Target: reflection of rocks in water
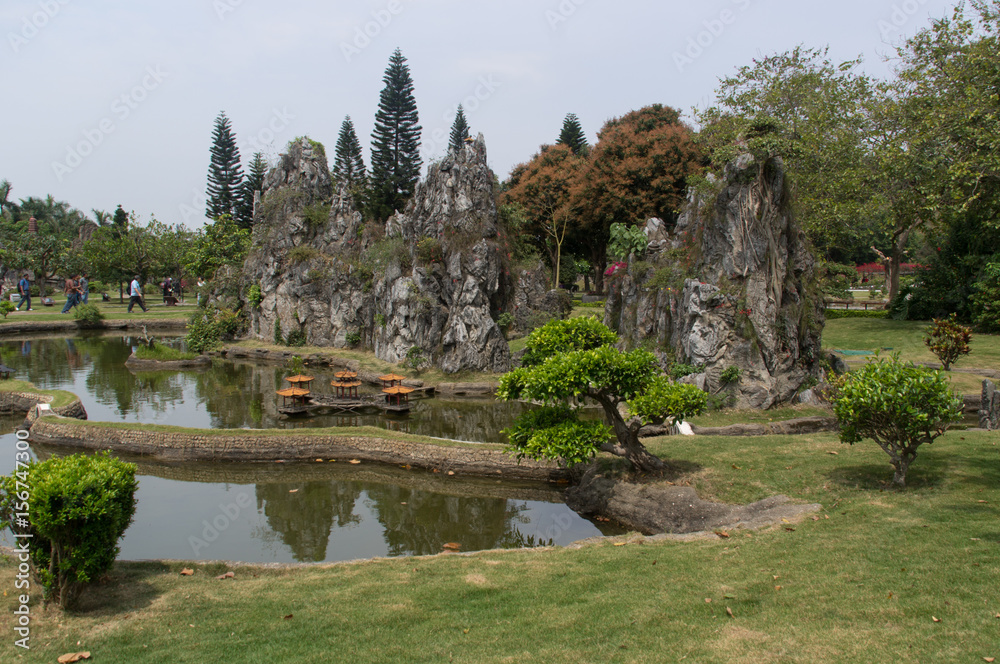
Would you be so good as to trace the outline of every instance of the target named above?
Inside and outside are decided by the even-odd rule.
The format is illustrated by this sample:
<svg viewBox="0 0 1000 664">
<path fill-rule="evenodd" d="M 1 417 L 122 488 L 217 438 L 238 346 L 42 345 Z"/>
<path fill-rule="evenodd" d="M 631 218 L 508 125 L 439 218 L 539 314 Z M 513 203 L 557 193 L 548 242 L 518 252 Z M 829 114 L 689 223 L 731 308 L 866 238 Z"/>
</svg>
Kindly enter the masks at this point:
<svg viewBox="0 0 1000 664">
<path fill-rule="evenodd" d="M 342 527 L 360 522 L 360 518 L 353 513 L 355 503 L 362 490 L 358 484 L 350 482 L 308 482 L 303 484 L 263 484 L 256 487 L 258 510 L 262 509 L 271 528 L 291 550 L 296 560 L 303 562 L 324 561 L 332 525 Z"/>
<path fill-rule="evenodd" d="M 525 522 L 519 513 L 525 509 L 507 500 L 451 496 L 415 491 L 407 488 L 389 485 L 367 490 L 367 494 L 379 521 L 385 528 L 384 536 L 391 556 L 406 555 L 424 555 L 442 552 L 443 543 L 458 542 L 463 550 L 479 550 L 508 546 L 520 538 L 527 545 L 527 540 L 516 531 L 516 524 Z"/>
</svg>

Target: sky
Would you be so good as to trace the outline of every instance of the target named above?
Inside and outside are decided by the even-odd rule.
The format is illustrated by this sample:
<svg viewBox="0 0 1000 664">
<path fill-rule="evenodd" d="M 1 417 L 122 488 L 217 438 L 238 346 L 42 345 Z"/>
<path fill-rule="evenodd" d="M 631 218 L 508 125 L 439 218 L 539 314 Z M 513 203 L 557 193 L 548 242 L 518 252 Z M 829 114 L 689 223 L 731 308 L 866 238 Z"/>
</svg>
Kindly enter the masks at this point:
<svg viewBox="0 0 1000 664">
<path fill-rule="evenodd" d="M 529 160 L 542 144 L 555 142 L 567 113 L 576 113 L 592 144 L 605 121 L 656 102 L 685 112 L 712 105 L 718 80 L 758 58 L 797 46 L 826 47 L 837 62 L 863 55 L 865 72 L 885 78 L 892 70 L 893 46 L 952 10 L 953 0 L 710 0 L 698 3 L 667 0 L 358 0 L 349 3 L 324 0 L 3 0 L 0 11 L 3 100 L 0 104 L 0 177 L 13 183 L 12 199 L 51 195 L 87 213 L 121 206 L 142 218 L 201 227 L 213 124 L 221 110 L 231 119 L 245 167 L 258 150 L 273 162 L 290 140 L 305 135 L 326 144 L 331 160 L 342 120 L 351 115 L 370 164 L 370 139 L 385 67 L 397 46 L 408 60 L 423 131 L 423 165 L 446 154 L 448 134 L 457 106 L 462 103 L 473 134 L 484 134 L 491 167 L 502 180 L 514 165 Z"/>
</svg>

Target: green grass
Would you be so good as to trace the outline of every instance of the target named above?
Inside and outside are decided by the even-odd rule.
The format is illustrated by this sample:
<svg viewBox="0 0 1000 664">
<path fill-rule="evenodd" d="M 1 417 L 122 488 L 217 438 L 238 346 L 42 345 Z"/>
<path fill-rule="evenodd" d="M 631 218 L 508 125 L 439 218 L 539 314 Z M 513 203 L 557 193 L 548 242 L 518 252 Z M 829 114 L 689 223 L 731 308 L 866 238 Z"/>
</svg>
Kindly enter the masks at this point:
<svg viewBox="0 0 1000 664">
<path fill-rule="evenodd" d="M 798 418 L 818 416 L 829 417 L 833 415 L 832 410 L 828 407 L 797 405 L 765 410 L 755 410 L 727 409 L 707 412 L 700 416 L 688 419 L 689 423 L 705 427 L 720 427 L 738 423 L 757 424 L 762 424 Z"/>
<path fill-rule="evenodd" d="M 951 433 L 920 452 L 904 492 L 886 489 L 891 475 L 884 454 L 872 444 L 847 447 L 831 436 L 654 439 L 650 447 L 689 470 L 687 478 L 705 497 L 744 502 L 779 493 L 824 506 L 815 517 L 761 531 L 729 530 L 730 538 L 642 543 L 627 537 L 575 550 L 514 551 L 291 568 L 235 567 L 235 579 L 220 581 L 213 578 L 228 568 L 220 564 L 119 563 L 106 581 L 88 591 L 78 612 L 33 609 L 31 652 L 17 651 L 24 662 L 51 662 L 64 652 L 89 650 L 95 661 L 142 663 L 226 661 L 237 651 L 241 662 L 368 662 L 804 662 L 981 662 L 983 657 L 1000 657 L 1000 597 L 1000 449 L 996 433 Z M 0 610 L 9 617 L 14 607 L 15 562 L 9 558 L 0 565 Z M 10 635 L 0 647 L 4 659 L 15 653 Z M 194 576 L 179 576 L 184 566 L 194 567 Z"/>
<path fill-rule="evenodd" d="M 33 383 L 26 381 L 14 379 L 9 379 L 5 380 L 0 380 L 0 391 L 11 392 L 25 392 L 34 394 L 47 395 L 52 396 L 53 400 L 50 405 L 54 408 L 62 407 L 70 404 L 78 400 L 77 396 L 70 392 L 62 390 L 48 390 L 38 389 Z"/>
<path fill-rule="evenodd" d="M 151 348 L 146 345 L 140 345 L 135 352 L 136 358 L 143 360 L 174 361 L 192 360 L 200 357 L 200 354 L 186 351 L 182 351 L 161 343 L 157 343 Z"/>
<path fill-rule="evenodd" d="M 898 352 L 904 361 L 923 362 L 939 364 L 939 360 L 925 346 L 923 340 L 929 322 L 862 319 L 839 319 L 827 321 L 823 334 L 823 345 L 824 349 L 864 350 L 893 349 L 883 353 Z M 952 367 L 958 368 L 974 368 L 1000 370 L 1000 335 L 973 334 L 970 355 L 961 357 Z M 954 389 L 966 394 L 980 393 L 983 375 L 950 372 L 950 378 Z M 865 357 L 845 357 L 849 364 L 859 365 L 864 363 Z"/>
<path fill-rule="evenodd" d="M 183 434 L 202 437 L 207 436 L 237 436 L 249 438 L 258 437 L 285 437 L 336 436 L 349 437 L 362 436 L 450 447 L 465 447 L 477 449 L 503 449 L 503 445 L 491 443 L 473 443 L 440 439 L 417 435 L 370 426 L 354 427 L 280 429 L 203 429 L 161 424 L 141 424 L 133 422 L 112 422 L 81 420 L 70 418 L 59 418 L 61 424 L 83 428 L 97 428 Z"/>
<path fill-rule="evenodd" d="M 100 295 L 95 298 L 92 293 L 90 304 L 96 304 L 104 315 L 106 321 L 131 318 L 152 319 L 180 319 L 187 320 L 196 308 L 191 300 L 189 304 L 169 307 L 164 306 L 158 301 L 147 298 L 148 312 L 144 313 L 138 306 L 134 307 L 132 314 L 127 313 L 128 297 L 123 304 L 119 304 L 116 297 L 111 303 L 99 302 Z M 3 323 L 33 321 L 73 321 L 73 310 L 64 314 L 60 313 L 65 302 L 65 296 L 53 297 L 55 304 L 51 307 L 42 306 L 40 298 L 32 298 L 33 311 L 13 312 L 4 319 L 0 319 L 0 327 Z"/>
</svg>

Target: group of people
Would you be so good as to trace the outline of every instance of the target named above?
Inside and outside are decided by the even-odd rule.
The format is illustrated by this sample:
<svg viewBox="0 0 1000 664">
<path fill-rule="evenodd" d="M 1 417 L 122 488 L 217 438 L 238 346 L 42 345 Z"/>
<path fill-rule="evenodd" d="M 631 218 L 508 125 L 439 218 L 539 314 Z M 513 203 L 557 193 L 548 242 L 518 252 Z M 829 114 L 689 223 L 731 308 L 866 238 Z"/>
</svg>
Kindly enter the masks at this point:
<svg viewBox="0 0 1000 664">
<path fill-rule="evenodd" d="M 79 273 L 66 279 L 64 285 L 64 293 L 67 297 L 67 301 L 61 313 L 67 313 L 74 307 L 80 304 L 88 304 L 89 296 L 89 280 L 86 274 Z"/>
<path fill-rule="evenodd" d="M 89 298 L 89 275 L 85 273 L 79 273 L 65 279 L 64 285 L 64 293 L 67 299 L 61 313 L 66 313 L 80 304 L 88 304 Z M 137 304 L 144 312 L 148 311 L 144 298 L 142 286 L 139 275 L 135 275 L 129 286 L 129 293 L 130 297 L 128 309 L 129 314 Z M 31 300 L 31 284 L 29 276 L 26 272 L 19 281 L 17 286 L 20 299 L 15 309 L 19 312 L 24 305 L 27 311 L 33 311 Z M 181 281 L 168 278 L 161 284 L 165 303 L 169 297 L 181 298 L 183 292 Z M 198 284 L 199 288 L 204 287 L 204 283 L 199 277 Z M 197 294 L 200 303 L 201 292 Z"/>
</svg>

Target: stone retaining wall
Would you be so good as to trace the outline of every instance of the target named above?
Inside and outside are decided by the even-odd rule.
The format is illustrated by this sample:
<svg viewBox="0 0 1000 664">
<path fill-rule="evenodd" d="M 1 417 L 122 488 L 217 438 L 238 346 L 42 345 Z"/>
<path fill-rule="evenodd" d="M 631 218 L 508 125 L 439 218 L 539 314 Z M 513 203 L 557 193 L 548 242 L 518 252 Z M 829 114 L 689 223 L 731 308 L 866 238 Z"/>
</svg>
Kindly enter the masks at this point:
<svg viewBox="0 0 1000 664">
<path fill-rule="evenodd" d="M 51 417 L 38 418 L 31 427 L 30 440 L 43 444 L 145 456 L 164 461 L 314 461 L 318 458 L 403 464 L 459 474 L 530 480 L 555 480 L 567 477 L 567 472 L 555 464 L 525 460 L 520 463 L 497 446 L 449 446 L 357 435 L 287 434 L 264 431 L 246 431 L 219 434 L 164 432 L 140 428 L 118 428 L 91 426 Z"/>
<path fill-rule="evenodd" d="M 145 326 L 148 330 L 165 331 L 186 330 L 187 322 L 183 319 L 146 319 L 138 318 L 105 320 L 96 325 L 84 324 L 79 324 L 73 319 L 54 321 L 37 321 L 23 320 L 7 321 L 0 325 L 0 336 L 69 331 L 75 332 L 83 330 L 140 330 Z"/>
<path fill-rule="evenodd" d="M 125 362 L 125 367 L 135 371 L 155 371 L 170 370 L 203 369 L 211 366 L 212 362 L 211 358 L 205 354 L 197 358 L 188 360 L 176 360 L 166 361 L 143 359 L 137 358 L 133 352 Z"/>
<path fill-rule="evenodd" d="M 29 427 L 37 416 L 35 406 L 39 404 L 50 404 L 54 400 L 54 396 L 27 392 L 4 391 L 0 393 L 0 413 L 9 414 L 23 412 L 29 413 L 26 423 Z M 52 412 L 63 417 L 86 420 L 87 414 L 81 401 L 78 399 L 64 406 L 53 408 Z"/>
</svg>

